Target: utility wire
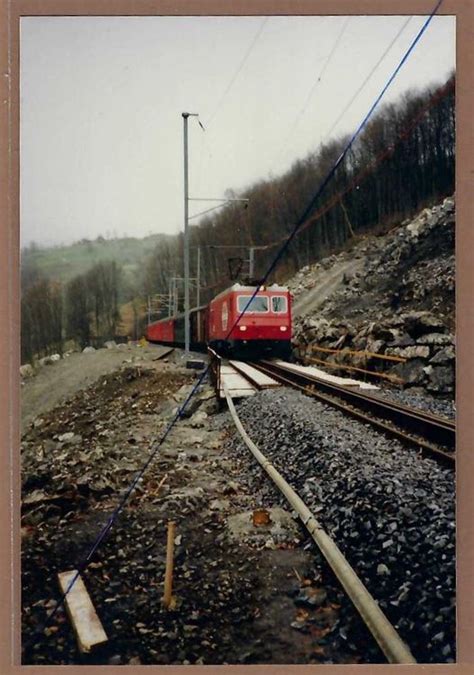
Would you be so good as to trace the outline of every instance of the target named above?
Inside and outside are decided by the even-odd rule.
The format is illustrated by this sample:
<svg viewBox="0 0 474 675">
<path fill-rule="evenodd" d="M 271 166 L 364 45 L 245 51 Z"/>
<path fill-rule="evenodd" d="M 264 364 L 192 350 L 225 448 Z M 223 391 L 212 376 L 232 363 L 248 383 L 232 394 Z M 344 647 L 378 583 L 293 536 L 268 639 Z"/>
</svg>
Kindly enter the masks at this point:
<svg viewBox="0 0 474 675">
<path fill-rule="evenodd" d="M 339 203 L 342 203 L 342 199 L 365 180 L 377 167 L 381 163 L 385 160 L 391 157 L 400 143 L 408 138 L 411 133 L 417 126 L 428 110 L 439 103 L 442 98 L 452 92 L 454 88 L 454 82 L 448 80 L 448 83 L 439 91 L 434 94 L 420 110 L 407 126 L 405 126 L 393 143 L 380 152 L 370 165 L 362 170 L 353 178 L 348 186 L 332 197 L 319 208 L 317 212 L 310 216 L 300 227 L 297 236 L 298 236 L 322 217 L 326 213 Z M 283 244 L 287 237 L 286 235 L 274 241 L 254 247 L 259 250 L 267 250 Z M 221 277 L 218 281 L 200 288 L 207 290 L 220 286 L 229 277 Z"/>
<path fill-rule="evenodd" d="M 265 17 L 261 23 L 255 35 L 228 84 L 217 103 L 212 113 L 207 121 L 207 126 L 210 126 L 223 102 L 234 84 L 247 61 L 261 34 L 265 26 L 269 19 L 269 17 Z"/>
<path fill-rule="evenodd" d="M 352 17 L 348 16 L 344 22 L 337 36 L 333 46 L 317 78 L 314 82 L 310 89 L 303 105 L 300 109 L 287 135 L 284 143 L 278 154 L 278 159 L 287 147 L 290 139 L 304 114 L 315 92 L 323 77 L 334 54 Z"/>
<path fill-rule="evenodd" d="M 269 17 L 265 17 L 261 23 L 254 37 L 243 56 L 236 69 L 227 86 L 221 95 L 212 113 L 207 120 L 206 127 L 207 128 L 211 125 L 223 103 L 244 67 L 250 55 L 262 33 L 265 26 L 269 19 Z M 198 191 L 200 188 L 200 184 L 202 173 L 202 166 L 204 159 L 204 155 L 207 149 L 207 138 L 204 138 L 202 142 L 197 164 L 198 164 L 198 173 L 197 173 L 199 182 L 198 187 Z"/>
<path fill-rule="evenodd" d="M 333 124 L 331 128 L 327 133 L 322 143 L 324 143 L 332 133 L 360 93 L 364 88 L 388 53 L 396 42 L 405 29 L 412 18 L 411 16 L 406 19 L 401 27 L 392 41 L 384 51 L 380 58 L 354 94 L 344 108 Z"/>
<path fill-rule="evenodd" d="M 118 504 L 96 538 L 83 562 L 78 566 L 78 570 L 48 616 L 43 629 L 47 626 L 62 604 L 79 576 L 87 567 L 93 555 L 110 530 L 134 489 L 166 439 L 208 373 L 211 367 L 210 363 L 200 376 L 194 387 L 161 436 L 152 446 L 152 451 L 143 466 L 138 472 L 120 500 Z M 443 0 L 438 0 L 437 4 L 414 39 L 400 62 L 380 93 L 341 154 L 320 185 L 318 189 L 295 225 L 285 243 L 278 252 L 263 278 L 261 283 L 265 283 L 268 278 L 282 257 L 301 226 L 308 216 L 323 191 L 332 178 L 358 136 L 366 124 L 385 93 L 408 58 L 430 23 L 441 4 Z M 242 318 L 258 292 L 258 285 L 246 305 L 228 332 L 226 339 L 229 337 Z"/>
<path fill-rule="evenodd" d="M 277 254 L 273 262 L 270 266 L 263 280 L 263 284 L 282 258 L 301 226 L 308 217 L 320 196 L 332 178 L 343 161 L 359 135 L 365 126 L 388 89 L 409 57 L 411 53 L 424 33 L 441 4 L 444 0 L 438 0 L 433 10 L 412 42 L 394 71 L 384 86 L 362 121 L 354 133 L 331 169 L 321 183 L 318 189 L 295 225 L 291 233 Z"/>
</svg>

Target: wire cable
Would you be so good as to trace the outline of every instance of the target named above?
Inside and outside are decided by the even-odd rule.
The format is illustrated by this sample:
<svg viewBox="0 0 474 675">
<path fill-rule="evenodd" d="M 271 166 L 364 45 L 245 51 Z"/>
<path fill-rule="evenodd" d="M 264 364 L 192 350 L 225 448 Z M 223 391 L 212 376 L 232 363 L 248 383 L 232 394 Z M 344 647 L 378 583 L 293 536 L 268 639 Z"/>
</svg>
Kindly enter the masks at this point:
<svg viewBox="0 0 474 675">
<path fill-rule="evenodd" d="M 348 16 L 342 26 L 340 31 L 337 36 L 333 46 L 318 76 L 311 87 L 304 103 L 300 109 L 287 135 L 284 143 L 278 153 L 277 157 L 279 158 L 287 148 L 289 141 L 305 112 L 314 94 L 324 75 L 335 52 L 352 17 L 353 16 Z"/>
<path fill-rule="evenodd" d="M 243 56 L 228 84 L 218 101 L 212 113 L 207 120 L 206 124 L 206 128 L 209 128 L 226 98 L 244 67 L 250 55 L 262 33 L 264 28 L 270 17 L 265 17 L 261 23 L 254 37 Z M 197 174 L 198 176 L 198 193 L 200 190 L 201 185 L 202 167 L 204 160 L 204 155 L 207 151 L 207 136 L 202 141 L 197 164 L 198 168 Z"/>
<path fill-rule="evenodd" d="M 264 28 L 270 17 L 265 17 L 261 23 L 254 37 L 246 51 L 238 66 L 228 84 L 217 103 L 212 113 L 208 118 L 206 126 L 210 126 L 225 99 L 232 88 L 240 73 L 244 67 L 261 34 L 262 34 Z"/>
<path fill-rule="evenodd" d="M 399 38 L 413 17 L 409 16 L 398 31 L 396 35 L 388 46 L 384 51 L 380 58 L 354 94 L 348 102 L 327 133 L 322 143 L 324 143 L 332 133 L 353 103 L 362 91 L 393 46 Z"/>
<path fill-rule="evenodd" d="M 266 280 L 282 258 L 298 231 L 313 209 L 318 199 L 332 178 L 343 161 L 359 135 L 364 128 L 383 97 L 426 30 L 443 1 L 444 0 L 438 0 L 435 7 L 413 40 L 396 68 L 384 86 L 374 102 L 339 156 L 335 163 L 321 183 L 319 187 L 295 225 L 292 231 L 276 256 L 273 262 L 270 266 L 264 278 Z"/>
</svg>

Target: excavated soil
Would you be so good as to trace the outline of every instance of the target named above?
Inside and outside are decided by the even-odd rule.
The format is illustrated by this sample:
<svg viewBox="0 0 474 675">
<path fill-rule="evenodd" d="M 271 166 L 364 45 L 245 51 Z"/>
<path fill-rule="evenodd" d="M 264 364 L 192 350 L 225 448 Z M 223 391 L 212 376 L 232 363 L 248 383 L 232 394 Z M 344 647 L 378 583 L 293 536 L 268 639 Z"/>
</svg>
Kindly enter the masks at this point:
<svg viewBox="0 0 474 675">
<path fill-rule="evenodd" d="M 94 554 L 82 577 L 109 638 L 107 645 L 87 657 L 79 654 L 71 625 L 62 606 L 45 625 L 46 618 L 60 597 L 56 573 L 79 568 L 127 487 L 143 465 L 177 409 L 196 382 L 196 375 L 180 365 L 178 355 L 174 364 L 142 360 L 125 364 L 117 371 L 100 376 L 92 386 L 81 389 L 60 404 L 33 419 L 22 437 L 22 533 L 23 664 L 106 664 L 351 663 L 365 661 L 365 646 L 370 637 L 302 528 L 280 529 L 278 536 L 261 529 L 251 537 L 232 537 L 227 521 L 229 517 L 274 505 L 279 497 L 274 491 L 262 501 L 256 496 L 250 470 L 226 448 L 225 437 L 229 432 L 229 417 L 218 412 L 210 386 L 205 383 L 192 406 L 192 415 L 180 420 L 158 452 L 107 535 Z M 174 586 L 175 608 L 166 610 L 162 604 L 166 549 L 167 522 L 176 521 Z M 384 662 L 382 654 L 376 652 L 375 661 Z"/>
</svg>

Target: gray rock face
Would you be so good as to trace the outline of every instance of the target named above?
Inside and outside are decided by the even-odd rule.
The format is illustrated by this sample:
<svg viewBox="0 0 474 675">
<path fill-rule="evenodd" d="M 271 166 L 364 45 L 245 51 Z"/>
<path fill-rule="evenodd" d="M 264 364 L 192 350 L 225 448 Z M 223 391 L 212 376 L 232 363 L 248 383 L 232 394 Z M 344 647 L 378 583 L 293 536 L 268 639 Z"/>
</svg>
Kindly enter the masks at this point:
<svg viewBox="0 0 474 675">
<path fill-rule="evenodd" d="M 450 331 L 454 323 L 454 261 L 454 196 L 438 205 L 424 210 L 381 237 L 368 237 L 349 252 L 326 258 L 295 277 L 306 288 L 310 288 L 312 276 L 323 280 L 326 269 L 330 275 L 333 263 L 343 264 L 350 258 L 363 257 L 366 268 L 350 278 L 321 305 L 315 315 L 294 319 L 294 334 L 296 343 L 340 350 L 362 351 L 361 355 L 317 353 L 318 358 L 346 366 L 366 367 L 401 377 L 407 387 L 420 386 L 439 396 L 450 396 L 454 390 L 455 364 L 454 337 Z M 416 362 L 404 367 L 368 355 L 364 352 L 397 356 Z M 451 376 L 444 372 L 433 375 L 436 381 L 430 381 L 428 373 L 422 372 L 422 367 L 430 365 L 452 368 Z M 342 369 L 338 372 L 331 368 L 331 373 L 344 375 L 348 372 Z"/>
<path fill-rule="evenodd" d="M 425 378 L 425 374 L 424 370 L 425 366 L 425 362 L 421 359 L 413 359 L 405 363 L 401 363 L 394 367 L 391 372 L 399 377 L 408 385 L 414 385 L 422 383 Z"/>
<path fill-rule="evenodd" d="M 429 346 L 416 346 L 409 346 L 402 348 L 393 348 L 387 350 L 387 354 L 397 355 L 401 357 L 409 359 L 420 358 L 428 358 L 430 354 Z"/>
<path fill-rule="evenodd" d="M 412 337 L 416 338 L 422 335 L 433 333 L 437 331 L 442 331 L 446 328 L 440 319 L 429 312 L 421 311 L 419 312 L 412 312 L 402 316 L 407 331 Z"/>
<path fill-rule="evenodd" d="M 441 364 L 450 362 L 455 360 L 455 351 L 453 346 L 447 346 L 436 353 L 436 354 L 430 361 L 431 364 Z"/>
<path fill-rule="evenodd" d="M 454 385 L 454 373 L 452 367 L 442 366 L 434 366 L 430 365 L 424 369 L 428 376 L 428 382 L 427 389 L 434 392 L 447 391 L 453 391 Z"/>
<path fill-rule="evenodd" d="M 453 344 L 454 339 L 451 334 L 431 333 L 430 334 L 424 335 L 418 338 L 417 341 L 418 344 L 427 345 L 435 345 L 437 346 Z"/>
</svg>

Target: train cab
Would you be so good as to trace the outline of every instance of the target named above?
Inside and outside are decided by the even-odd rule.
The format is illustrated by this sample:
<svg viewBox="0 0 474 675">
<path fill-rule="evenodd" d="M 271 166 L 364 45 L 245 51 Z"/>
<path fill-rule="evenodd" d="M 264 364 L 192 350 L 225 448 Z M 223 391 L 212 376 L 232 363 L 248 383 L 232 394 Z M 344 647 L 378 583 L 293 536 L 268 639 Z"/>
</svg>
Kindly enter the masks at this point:
<svg viewBox="0 0 474 675">
<path fill-rule="evenodd" d="M 291 318 L 291 297 L 288 288 L 276 285 L 258 287 L 236 284 L 219 294 L 209 305 L 207 325 L 208 331 L 208 343 L 220 353 L 239 358 L 260 358 L 266 356 L 276 356 L 282 358 L 289 358 L 291 351 L 292 323 Z"/>
</svg>

